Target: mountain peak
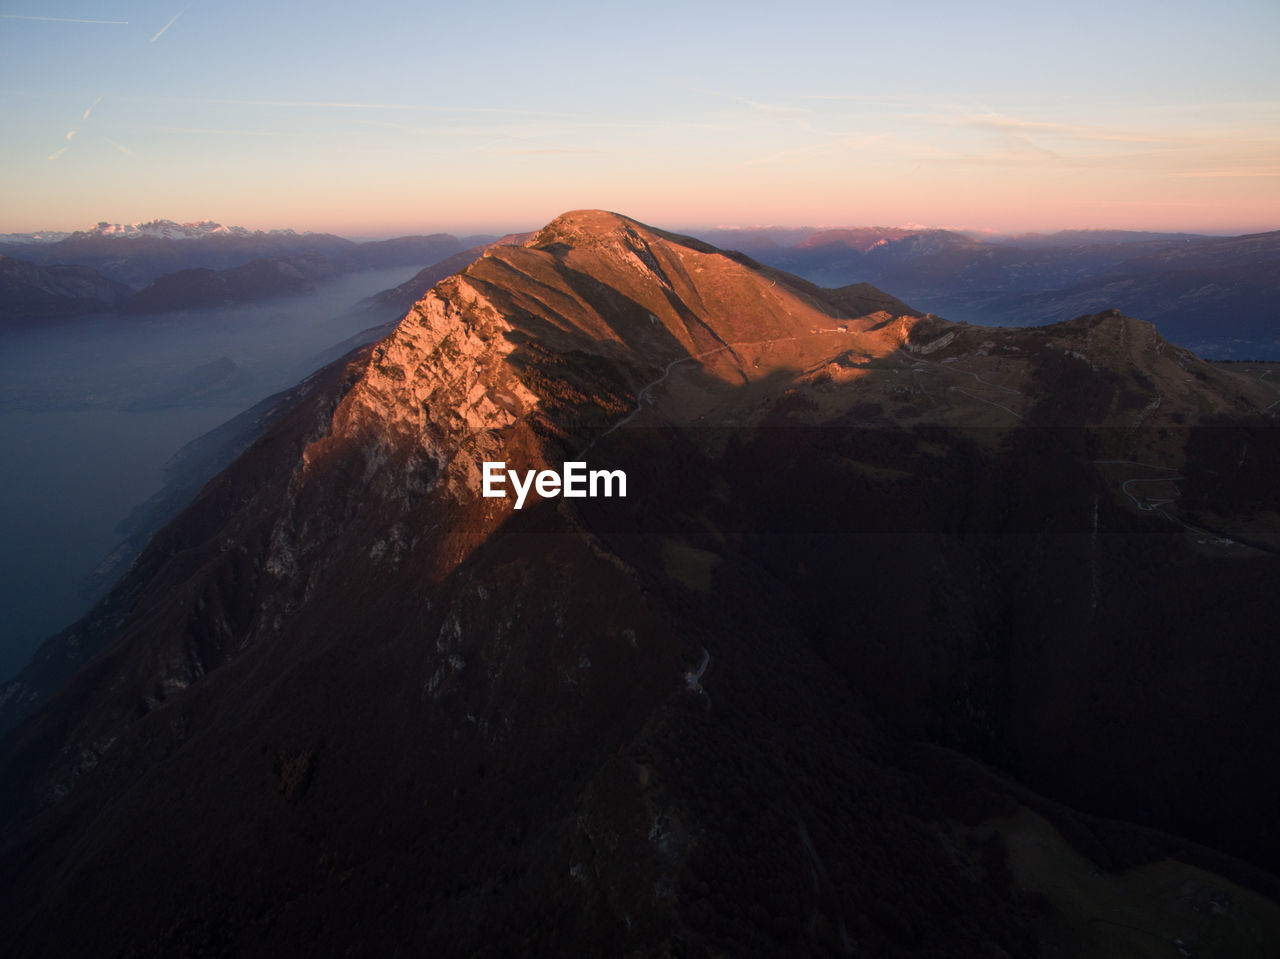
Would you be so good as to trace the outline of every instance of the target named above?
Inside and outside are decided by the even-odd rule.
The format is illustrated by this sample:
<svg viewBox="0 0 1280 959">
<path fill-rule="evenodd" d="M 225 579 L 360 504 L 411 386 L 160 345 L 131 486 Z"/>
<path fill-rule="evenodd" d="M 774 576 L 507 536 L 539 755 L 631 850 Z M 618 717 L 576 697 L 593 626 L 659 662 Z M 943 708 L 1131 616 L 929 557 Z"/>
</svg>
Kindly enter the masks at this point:
<svg viewBox="0 0 1280 959">
<path fill-rule="evenodd" d="M 623 215 L 608 211 L 592 209 L 583 209 L 564 213 L 554 219 L 530 238 L 524 245 L 536 249 L 545 249 L 559 244 L 570 247 L 591 246 L 630 235 L 634 236 L 641 232 L 653 233 L 653 229 Z"/>
<path fill-rule="evenodd" d="M 226 227 L 212 220 L 181 223 L 166 219 L 155 219 L 147 222 L 131 224 L 119 224 L 101 221 L 88 231 L 82 231 L 81 235 L 106 237 L 127 238 L 149 237 L 171 240 L 184 240 L 219 235 L 251 236 L 251 232 L 242 227 Z"/>
<path fill-rule="evenodd" d="M 196 222 L 178 222 L 167 219 L 156 219 L 149 221 L 131 224 L 123 224 L 100 221 L 93 228 L 71 234 L 73 238 L 99 237 L 132 239 L 145 238 L 179 241 L 202 239 L 213 237 L 256 237 L 269 236 L 294 237 L 300 235 L 292 229 L 252 230 L 239 226 L 226 226 L 212 220 L 204 220 Z"/>
<path fill-rule="evenodd" d="M 416 303 L 394 333 L 375 348 L 367 371 L 339 408 L 336 433 L 349 437 L 408 436 L 442 472 L 443 488 L 465 502 L 477 487 L 476 477 L 497 432 L 532 422 L 534 433 L 580 445 L 628 414 L 637 391 L 678 363 L 728 384 L 749 383 L 779 368 L 804 368 L 829 346 L 833 333 L 851 337 L 882 323 L 884 317 L 857 319 L 886 305 L 907 307 L 885 296 L 825 294 L 800 280 L 737 259 L 696 240 L 664 232 L 617 213 L 580 209 L 557 217 L 522 245 L 495 245 L 462 271 L 440 282 Z M 868 332 L 864 348 L 881 352 L 896 348 L 907 327 Z M 551 460 L 562 452 L 524 443 L 531 456 Z"/>
</svg>

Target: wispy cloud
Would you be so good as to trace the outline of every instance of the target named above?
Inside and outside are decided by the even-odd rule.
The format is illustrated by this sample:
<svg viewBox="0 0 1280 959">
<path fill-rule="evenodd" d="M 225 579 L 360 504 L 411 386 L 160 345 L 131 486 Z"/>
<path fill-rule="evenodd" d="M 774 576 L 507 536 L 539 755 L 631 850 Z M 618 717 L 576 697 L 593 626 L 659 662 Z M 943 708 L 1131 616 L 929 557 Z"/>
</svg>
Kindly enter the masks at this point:
<svg viewBox="0 0 1280 959">
<path fill-rule="evenodd" d="M 103 96 L 100 95 L 84 112 L 82 116 L 82 122 L 87 121 L 89 118 L 91 113 L 102 100 Z"/>
<path fill-rule="evenodd" d="M 590 148 L 514 148 L 492 151 L 497 155 L 580 155 L 595 154 L 600 155 L 616 153 L 618 151 Z"/>
<path fill-rule="evenodd" d="M 66 151 L 68 147 L 62 147 L 53 153 L 47 156 L 47 160 L 54 161 L 58 160 Z"/>
<path fill-rule="evenodd" d="M 1000 114 L 990 113 L 949 118 L 939 117 L 930 118 L 952 125 L 961 125 L 986 129 L 1004 133 L 1031 135 L 1040 135 L 1095 142 L 1159 143 L 1185 139 L 1186 137 L 1165 132 L 1121 130 L 1099 126 L 1072 124 L 1053 121 L 1032 120 Z"/>
<path fill-rule="evenodd" d="M 110 138 L 104 137 L 104 140 L 120 152 L 128 156 L 136 158 L 137 154 L 135 152 Z"/>
<path fill-rule="evenodd" d="M 463 139 L 468 138 L 529 140 L 546 135 L 547 131 L 556 131 L 580 125 L 570 121 L 540 122 L 523 126 L 470 124 L 465 126 L 455 125 L 413 125 L 409 123 L 372 118 L 344 116 L 325 120 L 329 125 L 340 127 L 350 125 L 389 130 L 420 137 Z"/>
<path fill-rule="evenodd" d="M 1181 172 L 1173 175 L 1188 178 L 1231 178 L 1244 177 L 1273 178 L 1280 177 L 1280 165 L 1235 169 L 1227 169 Z"/>
<path fill-rule="evenodd" d="M 72 140 L 78 131 L 76 129 L 72 129 L 67 132 L 64 138 L 69 142 Z"/>
<path fill-rule="evenodd" d="M 318 131 L 254 130 L 250 129 L 238 129 L 161 125 L 145 125 L 145 129 L 163 132 L 198 134 L 205 135 L 244 136 L 282 138 L 299 138 L 323 136 L 332 134 L 323 134 Z"/>
<path fill-rule="evenodd" d="M 802 120 L 808 120 L 813 112 L 806 108 L 777 104 L 761 102 L 739 97 L 733 97 L 732 99 L 746 106 L 752 111 L 761 115 L 777 118 L 788 118 Z"/>
<path fill-rule="evenodd" d="M 860 122 L 905 130 L 912 126 L 948 131 L 994 134 L 1003 137 L 1006 145 L 1017 144 L 1016 150 L 1038 149 L 1055 156 L 1093 145 L 1113 151 L 1131 147 L 1170 149 L 1206 147 L 1229 139 L 1252 136 L 1269 120 L 1252 119 L 1248 113 L 1274 113 L 1276 105 L 1271 101 L 1221 106 L 1241 108 L 1230 112 L 1242 113 L 1227 130 L 1221 122 L 1224 109 L 1207 111 L 1211 116 L 1203 116 L 1205 105 L 1181 105 L 1174 109 L 1148 111 L 1149 118 L 1161 114 L 1154 124 L 1139 126 L 1084 123 L 991 110 L 975 104 L 932 98 L 929 109 L 916 111 L 902 109 L 904 102 L 923 102 L 927 99 L 914 94 L 900 95 L 812 94 L 801 98 L 819 103 L 849 102 L 884 107 L 860 114 Z"/>
<path fill-rule="evenodd" d="M 798 107 L 786 104 L 771 103 L 753 100 L 742 96 L 699 87 L 690 87 L 691 92 L 733 102 L 746 107 L 754 114 L 774 119 L 789 119 L 806 122 L 812 117 L 813 111 L 806 107 Z"/>
<path fill-rule="evenodd" d="M 334 109 L 360 111 L 394 111 L 415 113 L 468 114 L 579 120 L 607 125 L 624 126 L 635 125 L 614 119 L 608 120 L 579 113 L 530 109 L 514 107 L 476 106 L 471 105 L 455 106 L 432 104 L 363 102 L 355 101 L 318 101 L 262 99 L 194 98 L 144 96 L 119 98 L 128 102 L 169 103 L 188 105 L 212 105 L 298 109 Z"/>
<path fill-rule="evenodd" d="M 874 147 L 890 145 L 894 138 L 887 134 L 879 133 L 868 134 L 842 134 L 831 136 L 824 140 L 804 146 L 780 150 L 745 161 L 745 166 L 757 166 L 774 164 L 789 165 L 805 164 L 819 159 L 837 156 L 852 151 L 862 151 Z"/>
<path fill-rule="evenodd" d="M 150 43 L 155 43 L 189 8 L 189 6 L 183 8 L 168 21 L 154 36 L 150 38 Z"/>
<path fill-rule="evenodd" d="M 127 25 L 130 21 L 78 18 L 56 17 L 10 14 L 0 14 L 0 18 L 7 19 L 33 21 L 113 25 Z"/>
<path fill-rule="evenodd" d="M 934 99 L 918 93 L 908 93 L 904 94 L 811 94 L 801 95 L 800 99 L 826 101 L 879 102 L 914 102 L 927 101 Z"/>
</svg>

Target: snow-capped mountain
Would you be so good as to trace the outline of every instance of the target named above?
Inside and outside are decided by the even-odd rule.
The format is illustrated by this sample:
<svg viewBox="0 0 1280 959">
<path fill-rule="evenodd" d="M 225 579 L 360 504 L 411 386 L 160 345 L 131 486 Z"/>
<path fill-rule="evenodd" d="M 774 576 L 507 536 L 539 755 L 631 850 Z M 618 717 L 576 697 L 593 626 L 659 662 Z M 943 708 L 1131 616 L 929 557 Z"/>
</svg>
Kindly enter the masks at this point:
<svg viewBox="0 0 1280 959">
<path fill-rule="evenodd" d="M 102 221 L 88 231 L 77 231 L 73 236 L 94 236 L 127 238 L 148 237 L 175 240 L 199 239 L 216 236 L 250 237 L 255 236 L 297 236 L 296 230 L 288 229 L 265 231 L 252 231 L 240 226 L 225 226 L 209 219 L 193 223 L 179 223 L 166 219 L 156 219 L 145 223 L 129 224 L 114 224 Z M 63 233 L 60 238 L 68 235 Z"/>
<path fill-rule="evenodd" d="M 0 244 L 31 244 L 54 243 L 70 237 L 71 233 L 52 231 L 40 231 L 32 233 L 20 233 L 0 234 Z"/>
<path fill-rule="evenodd" d="M 356 246 L 352 241 L 334 235 L 282 229 L 264 231 L 223 225 L 211 220 L 183 223 L 162 219 L 132 224 L 118 224 L 102 221 L 89 230 L 81 230 L 56 239 L 49 235 L 42 241 L 24 242 L 19 238 L 3 243 L 5 255 L 42 266 L 74 265 L 91 267 L 113 280 L 139 289 L 162 275 L 185 269 L 228 270 L 257 259 L 313 253 L 334 257 Z M 432 251 L 413 250 L 407 264 L 419 266 L 433 262 Z M 456 252 L 462 245 L 454 239 L 442 256 Z M 380 246 L 367 255 L 378 262 Z"/>
</svg>

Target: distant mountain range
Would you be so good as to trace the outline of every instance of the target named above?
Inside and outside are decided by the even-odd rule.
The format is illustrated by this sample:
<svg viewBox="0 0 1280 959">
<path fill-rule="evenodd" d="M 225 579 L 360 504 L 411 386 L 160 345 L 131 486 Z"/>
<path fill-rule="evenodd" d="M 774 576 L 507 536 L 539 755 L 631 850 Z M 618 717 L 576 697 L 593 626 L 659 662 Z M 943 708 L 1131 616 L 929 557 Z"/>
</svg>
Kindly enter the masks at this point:
<svg viewBox="0 0 1280 959">
<path fill-rule="evenodd" d="M 0 253 L 38 265 L 77 265 L 91 267 L 111 279 L 138 289 L 161 275 L 189 268 L 228 269 L 259 258 L 315 252 L 335 256 L 358 244 L 332 234 L 298 233 L 292 230 L 252 231 L 237 227 L 225 227 L 210 221 L 194 224 L 180 224 L 164 219 L 136 225 L 101 224 L 89 230 L 71 233 L 56 240 L 0 241 Z"/>
<path fill-rule="evenodd" d="M 706 231 L 697 234 L 718 245 L 738 250 L 822 285 L 838 285 L 860 280 L 886 288 L 921 309 L 962 322 L 1016 326 L 1048 324 L 1113 307 L 1151 322 L 1169 339 L 1209 357 L 1228 359 L 1280 359 L 1280 231 L 1237 237 L 1114 231 L 1076 231 L 983 239 L 950 230 L 879 228 L 797 231 L 792 228 Z"/>
<path fill-rule="evenodd" d="M 112 310 L 127 300 L 133 291 L 125 284 L 111 280 L 89 267 L 68 265 L 42 266 L 0 254 L 0 325 L 24 321 L 35 321 Z"/>
<path fill-rule="evenodd" d="M 976 327 L 924 314 L 865 282 L 827 289 L 746 256 L 607 212 L 568 212 L 523 241 L 497 245 L 425 291 L 386 338 L 359 348 L 186 452 L 223 470 L 157 535 L 92 613 L 47 642 L 0 698 L 0 936 L 9 955 L 346 955 L 1029 956 L 1280 955 L 1279 700 L 1280 450 L 1274 370 L 1208 362 L 1167 340 L 1152 324 L 1112 309 L 1037 328 Z M 541 480 L 524 505 L 480 492 L 491 462 L 554 477 L 577 461 L 626 475 L 626 496 L 563 498 Z M 970 249 L 935 233 L 817 243 L 863 255 L 915 247 L 922 258 Z M 1249 240 L 1225 259 L 1254 256 Z"/>
<path fill-rule="evenodd" d="M 1077 230 L 990 238 L 941 229 L 883 227 L 777 228 L 700 230 L 698 237 L 828 287 L 864 281 L 892 292 L 918 308 L 956 321 L 1000 325 L 1041 325 L 1113 307 L 1154 323 L 1164 336 L 1205 356 L 1224 359 L 1280 359 L 1280 231 L 1232 238 L 1178 233 Z M 494 238 L 437 234 L 358 243 L 330 234 L 252 231 L 208 221 L 184 224 L 158 220 L 136 225 L 101 224 L 89 231 L 0 236 L 0 255 L 27 263 L 24 267 L 9 266 L 4 295 L 0 298 L 0 323 L 15 324 L 117 308 L 130 312 L 202 308 L 303 291 L 319 279 L 357 270 L 400 265 L 431 266 L 458 255 L 457 267 Z M 404 310 L 431 283 L 410 283 L 386 295 Z M 35 268 L 73 265 L 101 274 L 40 273 Z M 255 260 L 260 266 L 233 273 Z"/>
<path fill-rule="evenodd" d="M 316 283 L 337 276 L 343 270 L 334 260 L 315 252 L 253 260 L 240 266 L 221 271 L 204 268 L 187 269 L 159 277 L 142 290 L 128 297 L 121 305 L 122 312 L 131 314 L 168 312 L 258 301 L 277 296 L 292 295 L 313 291 Z"/>
<path fill-rule="evenodd" d="M 267 231 L 253 231 L 237 226 L 226 226 L 210 220 L 197 222 L 179 223 L 165 218 L 134 224 L 117 224 L 101 221 L 89 230 L 69 232 L 44 231 L 26 234 L 0 234 L 0 243 L 50 243 L 72 238 L 105 237 L 125 239 L 150 238 L 170 240 L 191 240 L 217 236 L 245 237 L 258 236 L 297 236 L 296 232 L 290 229 L 282 229 Z"/>
<path fill-rule="evenodd" d="M 251 231 L 207 221 L 190 225 L 159 220 L 130 226 L 102 223 L 92 230 L 69 234 L 8 235 L 0 245 L 0 325 L 19 325 L 112 310 L 140 313 L 206 308 L 310 291 L 321 280 L 357 271 L 402 266 L 427 266 L 491 238 L 433 234 L 359 243 L 329 234 L 297 233 L 293 230 Z"/>
</svg>

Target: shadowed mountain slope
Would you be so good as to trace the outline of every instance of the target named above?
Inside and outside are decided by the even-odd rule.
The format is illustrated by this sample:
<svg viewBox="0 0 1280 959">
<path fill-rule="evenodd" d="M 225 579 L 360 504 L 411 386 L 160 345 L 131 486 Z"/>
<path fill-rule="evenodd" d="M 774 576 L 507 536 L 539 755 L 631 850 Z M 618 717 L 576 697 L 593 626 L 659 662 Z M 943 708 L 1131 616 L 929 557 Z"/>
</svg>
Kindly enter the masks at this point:
<svg viewBox="0 0 1280 959">
<path fill-rule="evenodd" d="M 88 267 L 72 266 L 41 266 L 0 254 L 0 326 L 15 325 L 109 310 L 119 305 L 133 292 L 123 284 L 110 280 Z"/>
</svg>

